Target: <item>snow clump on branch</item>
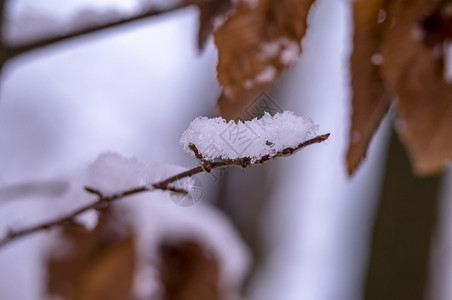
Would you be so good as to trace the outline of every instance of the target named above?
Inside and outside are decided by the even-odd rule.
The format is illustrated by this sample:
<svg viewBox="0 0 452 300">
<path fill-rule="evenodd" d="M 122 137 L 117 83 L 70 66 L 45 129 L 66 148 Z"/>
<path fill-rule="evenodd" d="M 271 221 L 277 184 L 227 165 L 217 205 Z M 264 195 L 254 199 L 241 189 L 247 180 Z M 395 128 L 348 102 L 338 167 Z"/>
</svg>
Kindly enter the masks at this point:
<svg viewBox="0 0 452 300">
<path fill-rule="evenodd" d="M 183 146 L 185 151 L 194 155 L 193 151 L 190 148 L 190 144 L 194 144 L 204 159 L 211 161 L 225 159 L 234 159 L 246 157 L 250 158 L 252 162 L 256 161 L 267 155 L 271 157 L 287 148 L 294 148 L 314 136 L 318 128 L 311 119 L 298 116 L 289 111 L 277 113 L 273 116 L 266 112 L 260 119 L 255 118 L 249 121 L 227 121 L 220 117 L 215 118 L 199 117 L 192 121 L 189 127 L 182 135 L 180 142 Z"/>
</svg>

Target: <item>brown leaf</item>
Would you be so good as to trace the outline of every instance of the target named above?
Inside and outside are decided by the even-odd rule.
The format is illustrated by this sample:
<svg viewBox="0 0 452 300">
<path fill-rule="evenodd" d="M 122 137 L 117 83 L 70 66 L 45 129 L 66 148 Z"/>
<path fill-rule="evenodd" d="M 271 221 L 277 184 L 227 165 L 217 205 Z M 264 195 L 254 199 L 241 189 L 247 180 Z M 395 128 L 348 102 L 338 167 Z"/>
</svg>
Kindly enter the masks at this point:
<svg viewBox="0 0 452 300">
<path fill-rule="evenodd" d="M 353 40 L 354 46 L 350 61 L 351 65 L 351 84 L 353 92 L 351 124 L 347 157 L 347 168 L 349 175 L 354 171 L 366 154 L 369 143 L 382 118 L 386 112 L 389 106 L 389 99 L 386 93 L 384 83 L 379 71 L 379 64 L 382 58 L 379 52 L 382 34 L 386 26 L 387 28 L 383 7 L 386 0 L 356 0 L 353 4 L 354 35 Z"/>
<path fill-rule="evenodd" d="M 450 136 L 452 125 L 452 85 L 446 82 L 444 76 L 444 44 L 452 40 L 452 5 L 450 1 L 435 0 L 431 1 L 423 0 L 401 1 L 397 0 L 357 0 L 354 4 L 355 37 L 354 51 L 351 59 L 353 96 L 353 104 L 352 127 L 347 162 L 349 171 L 353 170 L 365 152 L 372 133 L 378 124 L 387 106 L 385 91 L 392 95 L 397 104 L 397 127 L 399 135 L 410 153 L 414 169 L 419 174 L 428 174 L 440 171 L 446 162 L 452 159 L 452 140 Z M 373 56 L 374 64 L 377 57 L 380 64 L 373 66 L 369 62 L 369 56 L 373 53 L 380 53 L 378 57 Z M 382 14 L 386 17 L 383 22 L 375 22 Z"/>
<path fill-rule="evenodd" d="M 211 3 L 210 2 L 199 6 L 200 10 L 200 19 L 198 35 L 198 46 L 199 50 L 203 50 L 203 49 L 208 38 L 213 31 L 214 27 L 214 21 L 220 16 L 224 15 L 232 8 L 232 4 L 230 0 L 218 0 Z"/>
<path fill-rule="evenodd" d="M 202 51 L 208 38 L 214 30 L 214 23 L 216 19 L 224 15 L 232 8 L 232 4 L 231 0 L 185 0 L 185 4 L 193 4 L 199 7 L 199 18 L 198 41 L 198 50 Z"/>
<path fill-rule="evenodd" d="M 228 17 L 224 24 L 217 29 L 214 36 L 218 51 L 219 60 L 217 68 L 217 76 L 220 83 L 224 88 L 218 102 L 221 115 L 227 119 L 237 119 L 245 108 L 280 75 L 281 71 L 288 67 L 299 54 L 301 50 L 300 42 L 306 31 L 306 21 L 308 12 L 313 0 L 258 0 L 256 1 L 240 1 Z"/>
<path fill-rule="evenodd" d="M 47 289 L 49 294 L 58 296 L 64 299 L 82 299 L 86 300 L 109 299 L 129 299 L 132 286 L 135 255 L 133 236 L 126 230 L 127 226 L 113 216 L 111 211 L 102 214 L 96 228 L 90 232 L 80 227 L 64 226 L 61 249 L 64 249 L 64 254 L 57 253 L 57 248 L 50 256 L 47 263 Z"/>
<path fill-rule="evenodd" d="M 163 241 L 159 248 L 159 256 L 160 260 L 159 267 L 159 276 L 164 290 L 163 300 L 217 300 L 222 299 L 219 283 L 219 267 L 215 257 L 212 254 L 205 250 L 203 246 L 196 241 L 190 239 L 178 241 Z"/>
<path fill-rule="evenodd" d="M 452 85 L 444 80 L 444 64 L 443 41 L 449 39 L 450 27 L 445 32 L 442 27 L 428 26 L 434 23 L 440 24 L 444 23 L 451 24 L 452 16 L 450 12 L 451 5 L 450 1 L 434 1 L 412 0 L 412 1 L 392 2 L 390 12 L 395 21 L 392 27 L 385 36 L 382 52 L 384 57 L 382 68 L 383 74 L 398 98 L 398 132 L 409 151 L 415 170 L 418 174 L 428 174 L 440 171 L 444 164 L 452 159 Z M 435 22 L 434 18 L 439 18 L 444 15 L 444 20 L 440 19 Z M 450 13 L 443 14 L 444 10 Z"/>
</svg>

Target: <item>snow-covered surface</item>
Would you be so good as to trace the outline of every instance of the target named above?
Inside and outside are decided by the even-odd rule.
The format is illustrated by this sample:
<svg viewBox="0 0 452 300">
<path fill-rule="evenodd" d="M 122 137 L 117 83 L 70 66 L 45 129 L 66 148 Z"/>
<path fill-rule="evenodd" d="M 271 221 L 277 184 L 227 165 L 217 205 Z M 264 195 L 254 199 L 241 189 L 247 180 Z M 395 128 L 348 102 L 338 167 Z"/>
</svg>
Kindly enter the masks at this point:
<svg viewBox="0 0 452 300">
<path fill-rule="evenodd" d="M 176 205 L 170 200 L 169 192 L 156 191 L 135 196 L 119 203 L 125 210 L 130 212 L 127 219 L 133 221 L 133 228 L 138 237 L 139 264 L 138 277 L 146 283 L 135 281 L 135 292 L 144 299 L 148 299 L 150 295 L 145 295 L 144 291 L 150 278 L 145 278 L 144 274 L 154 275 L 151 262 L 156 260 L 156 252 L 158 243 L 165 239 L 177 239 L 192 238 L 197 240 L 216 256 L 219 262 L 222 284 L 226 290 L 234 290 L 239 286 L 247 269 L 249 257 L 245 246 L 238 236 L 235 230 L 221 213 L 202 202 L 191 208 L 184 208 Z M 152 183 L 183 171 L 186 169 L 178 166 L 163 164 L 146 165 L 134 159 L 127 159 L 117 154 L 109 153 L 99 157 L 90 169 L 89 175 L 91 184 L 102 191 L 112 193 L 142 185 Z"/>
<path fill-rule="evenodd" d="M 193 151 L 189 149 L 189 144 L 194 144 L 205 159 L 209 160 L 222 159 L 233 159 L 243 157 L 249 157 L 253 161 L 257 160 L 268 154 L 271 157 L 286 148 L 293 148 L 310 138 L 314 137 L 318 127 L 311 119 L 307 119 L 296 115 L 292 112 L 286 111 L 281 113 L 277 113 L 273 116 L 266 112 L 261 118 L 257 118 L 247 121 L 231 121 L 227 122 L 221 117 L 213 118 L 199 117 L 192 121 L 189 127 L 182 135 L 180 142 L 188 153 L 194 155 Z"/>
<path fill-rule="evenodd" d="M 215 106 L 211 100 L 217 92 L 215 77 L 215 53 L 211 44 L 207 46 L 203 55 L 198 54 L 195 37 L 198 23 L 198 12 L 194 7 L 174 13 L 125 26 L 40 50 L 11 61 L 3 70 L 0 103 L 0 190 L 25 182 L 64 180 L 70 181 L 69 193 L 79 194 L 74 202 L 56 197 L 24 197 L 6 203 L 0 200 L 0 235 L 8 228 L 17 228 L 58 216 L 93 200 L 81 187 L 87 183 L 85 169 L 102 152 L 113 151 L 145 161 L 171 162 L 190 166 L 194 161 L 186 156 L 178 143 L 181 133 L 196 116 L 206 113 Z M 17 300 L 44 299 L 40 293 L 44 276 L 42 262 L 54 240 L 53 233 L 36 235 L 17 242 L 0 251 L 0 299 Z M 63 5 L 57 0 L 19 0 L 11 3 L 12 11 L 16 5 L 28 9 L 45 7 L 44 13 L 56 18 L 70 21 L 77 10 L 95 2 L 98 7 L 108 6 L 113 2 L 104 0 L 94 1 L 69 0 Z M 167 192 L 149 193 L 149 201 L 164 202 L 168 210 L 176 210 L 180 215 L 171 217 L 185 219 L 190 215 L 208 222 L 219 214 L 201 203 L 192 208 L 180 208 L 172 202 Z M 94 225 L 97 216 L 89 215 L 80 216 L 87 226 Z M 129 1 L 118 0 L 125 7 Z M 207 193 L 202 202 L 209 202 Z M 219 223 L 225 217 L 218 215 Z M 230 247 L 224 244 L 224 252 Z M 211 225 L 205 224 L 207 232 Z"/>
<path fill-rule="evenodd" d="M 201 203 L 192 208 L 185 208 L 175 205 L 171 200 L 169 192 L 153 191 L 129 197 L 116 203 L 116 207 L 121 208 L 124 221 L 130 223 L 137 237 L 138 259 L 134 291 L 140 299 L 148 299 L 158 286 L 155 274 L 158 244 L 163 240 L 176 240 L 190 238 L 196 240 L 215 256 L 219 262 L 221 284 L 226 291 L 231 293 L 239 286 L 248 267 L 249 255 L 245 246 L 227 219 L 219 212 L 205 203 Z M 156 164 L 146 165 L 135 159 L 128 159 L 114 153 L 107 153 L 102 155 L 85 171 L 67 176 L 71 186 L 67 194 L 56 202 L 49 202 L 39 211 L 39 215 L 25 220 L 20 214 L 6 215 L 4 210 L 0 210 L 0 214 L 3 224 L 10 224 L 1 228 L 0 236 L 6 233 L 6 228 L 18 228 L 60 216 L 82 205 L 97 200 L 93 196 L 83 191 L 83 186 L 93 187 L 107 194 L 118 192 L 160 180 L 185 170 L 183 167 L 166 164 Z M 58 234 L 53 230 L 51 233 L 39 234 L 25 239 L 0 250 L 0 269 L 12 271 L 17 268 L 17 261 L 25 257 L 21 252 L 25 244 L 41 258 L 34 261 L 35 276 L 44 270 L 45 258 L 50 254 L 64 256 L 71 250 L 58 240 Z M 28 281 L 35 284 L 28 296 L 21 294 L 16 298 L 9 295 L 14 291 L 7 288 L 9 279 L 3 278 L 0 282 L 0 299 L 42 299 L 44 281 L 38 280 L 42 275 Z M 89 210 L 75 220 L 89 229 L 94 228 L 97 223 L 97 213 Z M 23 264 L 30 264 L 29 269 L 33 266 L 28 260 Z M 11 276 L 13 281 L 16 276 Z M 24 283 L 25 277 L 20 282 Z"/>
</svg>

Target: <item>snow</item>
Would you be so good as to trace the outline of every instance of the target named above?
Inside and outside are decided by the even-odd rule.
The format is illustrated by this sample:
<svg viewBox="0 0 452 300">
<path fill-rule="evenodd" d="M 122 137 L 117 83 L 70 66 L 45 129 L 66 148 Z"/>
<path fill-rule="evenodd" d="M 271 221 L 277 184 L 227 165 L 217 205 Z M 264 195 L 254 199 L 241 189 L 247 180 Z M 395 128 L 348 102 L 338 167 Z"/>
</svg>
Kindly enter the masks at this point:
<svg viewBox="0 0 452 300">
<path fill-rule="evenodd" d="M 299 56 L 301 51 L 299 43 L 292 41 L 288 43 L 287 42 L 284 49 L 282 49 L 281 54 L 281 61 L 284 65 L 288 66 L 292 64 L 297 60 Z"/>
<path fill-rule="evenodd" d="M 192 119 L 213 105 L 211 100 L 218 91 L 214 74 L 216 54 L 212 45 L 208 45 L 202 57 L 198 53 L 193 38 L 198 28 L 198 11 L 192 7 L 165 16 L 98 34 L 103 37 L 84 38 L 45 49 L 17 59 L 9 64 L 3 79 L 0 115 L 0 162 L 1 167 L 0 180 L 1 191 L 9 191 L 8 187 L 25 182 L 56 182 L 55 178 L 70 184 L 66 195 L 59 197 L 22 195 L 14 201 L 0 201 L 0 235 L 8 228 L 16 229 L 60 216 L 95 200 L 95 196 L 85 193 L 83 185 L 98 186 L 105 193 L 111 193 L 141 182 L 183 170 L 182 166 L 156 164 L 143 166 L 140 174 L 141 161 L 167 161 L 187 164 L 191 162 L 178 145 L 180 134 Z M 170 193 L 157 191 L 122 201 L 120 205 L 141 217 L 134 219 L 143 230 L 138 234 L 146 236 L 146 231 L 157 234 L 148 238 L 156 242 L 163 236 L 175 239 L 187 233 L 209 246 L 220 261 L 221 277 L 225 285 L 240 282 L 247 267 L 248 252 L 227 219 L 215 209 L 207 205 L 208 194 L 193 208 L 178 207 L 171 200 Z M 54 245 L 52 254 L 63 255 L 71 250 L 58 239 L 57 230 L 33 235 L 0 250 L 0 299 L 21 300 L 48 299 L 41 295 L 45 282 L 45 260 Z M 54 0 L 19 0 L 27 3 L 27 9 L 32 6 L 57 21 L 64 20 L 72 24 L 74 13 L 73 6 L 101 1 L 69 0 L 63 6 Z M 134 160 L 105 155 L 87 170 L 86 166 L 104 151 L 113 151 L 140 158 L 134 167 L 130 167 Z M 148 272 L 143 272 L 142 293 L 148 292 L 154 282 L 144 281 L 154 273 L 151 265 Z M 88 227 L 96 222 L 95 214 L 80 216 L 82 225 Z M 108 172 L 100 167 L 101 163 L 113 165 Z M 157 223 L 150 230 L 144 227 L 151 222 Z M 122 176 L 111 171 L 122 167 Z M 187 99 L 194 99 L 188 107 Z M 32 28 L 27 28 L 27 37 Z M 125 5 L 128 1 L 118 0 Z M 151 248 L 154 244 L 144 245 Z"/>
<path fill-rule="evenodd" d="M 300 43 L 298 41 L 292 40 L 286 37 L 281 37 L 270 42 L 265 42 L 260 44 L 257 56 L 260 61 L 264 62 L 264 66 L 260 73 L 257 74 L 254 78 L 246 80 L 243 85 L 246 89 L 250 89 L 257 84 L 273 82 L 276 78 L 278 71 L 275 66 L 275 60 L 280 62 L 285 67 L 291 66 L 299 58 L 301 51 Z"/>
<path fill-rule="evenodd" d="M 276 78 L 277 72 L 276 68 L 272 66 L 267 66 L 262 72 L 257 75 L 256 74 L 255 81 L 258 83 L 266 83 L 271 82 Z"/>
<path fill-rule="evenodd" d="M 375 65 L 381 65 L 383 62 L 383 57 L 380 53 L 376 53 L 371 56 L 371 63 Z"/>
<path fill-rule="evenodd" d="M 211 161 L 217 159 L 234 159 L 244 157 L 250 157 L 252 162 L 260 159 L 266 155 L 273 156 L 284 149 L 290 147 L 296 147 L 301 143 L 313 137 L 317 130 L 318 126 L 314 124 L 312 120 L 295 115 L 293 112 L 287 111 L 281 113 L 277 113 L 273 116 L 266 112 L 263 117 L 259 119 L 255 118 L 249 121 L 231 121 L 227 122 L 221 117 L 213 118 L 199 117 L 192 121 L 189 127 L 182 135 L 180 142 L 183 146 L 185 151 L 193 155 L 195 155 L 189 147 L 190 144 L 195 145 L 204 158 Z"/>
<path fill-rule="evenodd" d="M 209 205 L 201 203 L 192 208 L 180 207 L 173 203 L 169 192 L 158 190 L 134 195 L 116 202 L 115 206 L 124 222 L 130 224 L 136 237 L 138 256 L 137 268 L 134 280 L 135 299 L 149 299 L 158 287 L 156 264 L 158 246 L 164 240 L 176 241 L 188 239 L 196 241 L 216 258 L 220 268 L 220 284 L 226 292 L 233 293 L 241 283 L 249 263 L 249 252 L 226 217 Z M 52 202 L 46 207 L 39 203 L 39 220 L 29 212 L 30 219 L 22 220 L 24 216 L 18 214 L 8 215 L 8 210 L 0 211 L 3 228 L 19 228 L 58 217 L 83 205 L 95 201 L 97 197 L 83 191 L 83 186 L 89 186 L 98 189 L 104 194 L 111 194 L 142 185 L 152 183 L 184 171 L 186 168 L 176 165 L 159 163 L 145 164 L 134 158 L 127 158 L 115 153 L 104 153 L 86 170 L 60 177 L 72 183 L 68 193 L 57 202 Z M 45 257 L 52 255 L 64 257 L 74 250 L 63 241 L 56 230 L 43 234 L 37 234 L 8 246 L 0 251 L 0 268 L 7 270 L 15 268 L 14 262 L 27 256 L 21 252 L 31 249 L 43 258 L 33 261 L 34 267 L 31 262 L 25 261 L 21 268 L 33 269 L 33 275 L 43 279 L 45 275 Z M 98 215 L 97 211 L 88 211 L 77 217 L 75 221 L 89 230 L 97 225 Z M 43 294 L 43 281 L 28 279 L 36 285 L 25 299 L 37 299 L 39 294 Z M 5 278 L 0 284 L 0 298 L 16 299 L 5 296 L 12 291 L 6 288 Z M 30 203 L 25 203 L 23 207 L 30 207 Z M 2 237 L 5 230 L 0 230 Z M 17 275 L 12 277 L 17 279 Z"/>
<path fill-rule="evenodd" d="M 189 238 L 196 240 L 208 250 L 212 252 L 218 260 L 220 267 L 220 278 L 222 286 L 227 290 L 233 290 L 237 288 L 243 278 L 248 265 L 249 255 L 246 248 L 233 227 L 223 215 L 211 207 L 201 203 L 193 208 L 186 208 L 178 206 L 170 201 L 171 193 L 162 191 L 139 194 L 117 203 L 125 211 L 124 215 L 132 222 L 135 233 L 138 237 L 137 244 L 139 261 L 134 290 L 139 299 L 149 298 L 153 292 L 152 287 L 158 285 L 149 281 L 156 272 L 151 262 L 156 260 L 157 245 L 163 240 L 179 240 Z M 183 167 L 167 164 L 144 164 L 133 158 L 129 159 L 114 153 L 107 153 L 100 156 L 89 169 L 90 184 L 104 192 L 113 193 L 145 184 L 149 184 L 184 171 Z"/>
<path fill-rule="evenodd" d="M 279 40 L 277 40 L 273 42 L 263 43 L 260 46 L 260 51 L 258 55 L 259 59 L 263 60 L 263 61 L 271 59 L 277 55 L 278 55 L 281 46 L 279 42 Z"/>
<path fill-rule="evenodd" d="M 261 44 L 258 56 L 261 61 L 269 61 L 273 59 L 278 56 L 281 63 L 287 66 L 292 64 L 299 58 L 301 51 L 300 42 L 292 40 L 286 37 L 281 37 L 273 41 Z"/>
<path fill-rule="evenodd" d="M 385 21 L 387 17 L 387 13 L 384 9 L 380 9 L 378 13 L 378 16 L 377 21 L 379 24 L 384 22 Z"/>
</svg>

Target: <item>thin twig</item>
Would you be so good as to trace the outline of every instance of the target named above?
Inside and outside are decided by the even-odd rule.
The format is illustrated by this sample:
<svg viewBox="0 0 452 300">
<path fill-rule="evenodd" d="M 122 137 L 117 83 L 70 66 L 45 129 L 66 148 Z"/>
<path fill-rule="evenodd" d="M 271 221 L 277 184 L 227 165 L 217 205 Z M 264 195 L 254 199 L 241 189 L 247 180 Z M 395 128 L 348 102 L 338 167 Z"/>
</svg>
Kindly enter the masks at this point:
<svg viewBox="0 0 452 300">
<path fill-rule="evenodd" d="M 101 210 L 106 208 L 113 202 L 128 196 L 151 190 L 146 186 L 142 186 L 125 191 L 109 196 L 104 196 L 100 191 L 90 187 L 85 187 L 86 191 L 92 194 L 97 195 L 98 199 L 94 202 L 86 205 L 62 217 L 56 219 L 32 226 L 17 230 L 10 230 L 4 238 L 0 239 L 0 248 L 15 240 L 39 231 L 46 230 L 68 224 L 76 224 L 76 217 L 92 209 Z"/>
<path fill-rule="evenodd" d="M 101 25 L 97 24 L 90 27 L 85 27 L 74 31 L 66 35 L 47 38 L 42 40 L 25 45 L 19 46 L 8 46 L 4 45 L 3 50 L 2 58 L 4 62 L 17 56 L 33 50 L 41 48 L 74 38 L 97 32 L 99 31 L 145 19 L 151 17 L 169 13 L 184 8 L 193 4 L 187 1 L 182 1 L 182 2 L 174 6 L 168 8 L 162 9 L 149 8 L 138 14 L 130 17 L 109 22 Z"/>
<path fill-rule="evenodd" d="M 87 192 L 97 196 L 97 200 L 78 209 L 62 217 L 18 230 L 10 230 L 5 237 L 0 239 L 0 249 L 14 241 L 34 233 L 69 224 L 76 224 L 76 217 L 90 210 L 102 210 L 110 206 L 112 202 L 122 199 L 126 197 L 158 189 L 173 192 L 187 194 L 186 190 L 173 187 L 171 184 L 181 179 L 189 177 L 204 172 L 208 172 L 213 169 L 230 167 L 231 166 L 238 166 L 243 168 L 247 168 L 261 165 L 266 162 L 279 157 L 288 156 L 293 154 L 306 146 L 325 141 L 331 134 L 324 134 L 301 143 L 297 146 L 292 148 L 286 148 L 272 156 L 268 155 L 263 156 L 260 160 L 253 161 L 248 157 L 233 159 L 229 159 L 218 161 L 207 161 L 199 152 L 195 145 L 190 146 L 196 157 L 201 160 L 201 164 L 208 164 L 210 169 L 206 170 L 205 166 L 198 166 L 148 186 L 142 186 L 123 191 L 109 196 L 104 195 L 101 191 L 91 187 L 84 187 Z"/>
</svg>

